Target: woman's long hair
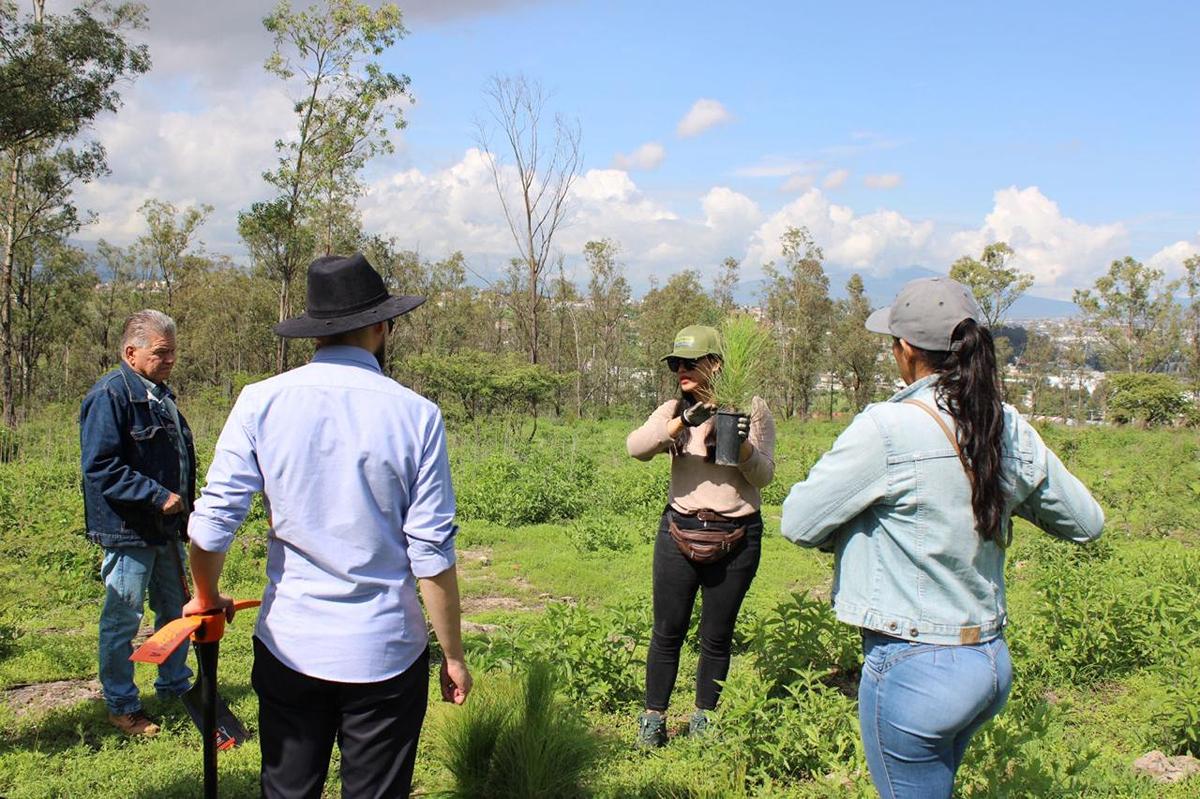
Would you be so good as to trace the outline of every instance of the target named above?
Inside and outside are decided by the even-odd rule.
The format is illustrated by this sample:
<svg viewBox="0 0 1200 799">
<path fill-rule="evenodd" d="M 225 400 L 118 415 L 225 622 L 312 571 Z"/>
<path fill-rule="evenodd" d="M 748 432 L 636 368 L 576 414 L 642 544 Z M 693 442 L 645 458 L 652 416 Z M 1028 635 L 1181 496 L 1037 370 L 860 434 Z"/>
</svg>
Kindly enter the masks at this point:
<svg viewBox="0 0 1200 799">
<path fill-rule="evenodd" d="M 1002 440 L 1004 425 L 1003 390 L 998 373 L 993 338 L 989 329 L 967 318 L 955 328 L 951 338 L 954 349 L 947 351 L 919 351 L 920 355 L 939 376 L 936 390 L 937 402 L 956 420 L 958 444 L 971 467 L 972 505 L 978 533 L 1002 547 L 1008 544 L 1008 530 L 1004 529 L 1006 502 L 1002 472 Z"/>
</svg>

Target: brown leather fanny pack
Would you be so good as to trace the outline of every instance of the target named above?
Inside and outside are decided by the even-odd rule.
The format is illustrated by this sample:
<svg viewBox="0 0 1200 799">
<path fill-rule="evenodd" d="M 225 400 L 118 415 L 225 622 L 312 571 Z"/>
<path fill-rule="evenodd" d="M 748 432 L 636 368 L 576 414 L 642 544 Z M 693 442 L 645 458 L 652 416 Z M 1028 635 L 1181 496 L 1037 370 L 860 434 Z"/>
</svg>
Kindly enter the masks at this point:
<svg viewBox="0 0 1200 799">
<path fill-rule="evenodd" d="M 687 516 L 671 510 L 668 519 L 668 529 L 672 539 L 682 554 L 693 562 L 701 564 L 715 562 L 727 556 L 745 536 L 747 527 L 743 525 L 730 529 L 722 529 L 734 524 L 738 524 L 741 520 L 724 516 L 710 511 L 699 511 L 693 515 Z M 686 520 L 685 526 L 681 528 L 676 521 L 677 516 Z M 699 521 L 703 526 L 693 528 L 689 526 L 694 520 Z M 718 525 L 709 528 L 709 524 Z"/>
</svg>

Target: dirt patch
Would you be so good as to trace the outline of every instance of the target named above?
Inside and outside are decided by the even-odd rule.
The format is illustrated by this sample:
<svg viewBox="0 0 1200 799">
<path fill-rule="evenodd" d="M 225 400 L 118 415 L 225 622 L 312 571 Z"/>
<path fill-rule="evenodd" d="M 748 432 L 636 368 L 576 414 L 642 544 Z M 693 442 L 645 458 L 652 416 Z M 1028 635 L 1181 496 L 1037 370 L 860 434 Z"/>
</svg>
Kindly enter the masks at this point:
<svg viewBox="0 0 1200 799">
<path fill-rule="evenodd" d="M 4 703 L 18 719 L 31 716 L 41 715 L 58 708 L 72 706 L 81 702 L 101 699 L 101 688 L 97 679 L 71 680 L 20 685 L 4 690 L 2 695 Z"/>
<path fill-rule="evenodd" d="M 460 625 L 463 633 L 473 633 L 489 635 L 500 630 L 501 626 L 497 624 L 491 624 L 479 623 L 463 620 Z"/>
<path fill-rule="evenodd" d="M 505 596 L 485 595 L 481 596 L 468 596 L 461 599 L 462 614 L 472 614 L 498 610 L 522 611 L 531 609 L 517 598 Z"/>
</svg>

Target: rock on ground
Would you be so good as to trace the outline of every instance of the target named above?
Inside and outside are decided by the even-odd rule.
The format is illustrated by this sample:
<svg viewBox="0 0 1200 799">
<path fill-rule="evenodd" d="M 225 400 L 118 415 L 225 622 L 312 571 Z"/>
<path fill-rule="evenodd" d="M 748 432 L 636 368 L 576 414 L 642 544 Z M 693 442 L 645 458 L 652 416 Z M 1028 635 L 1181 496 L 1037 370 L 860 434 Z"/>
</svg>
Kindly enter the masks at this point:
<svg viewBox="0 0 1200 799">
<path fill-rule="evenodd" d="M 1148 776 L 1160 783 L 1175 783 L 1186 779 L 1196 773 L 1200 773 L 1200 761 L 1189 755 L 1184 755 L 1169 757 L 1160 751 L 1156 750 L 1148 753 L 1137 759 L 1133 764 L 1133 768 L 1136 773 Z"/>
</svg>

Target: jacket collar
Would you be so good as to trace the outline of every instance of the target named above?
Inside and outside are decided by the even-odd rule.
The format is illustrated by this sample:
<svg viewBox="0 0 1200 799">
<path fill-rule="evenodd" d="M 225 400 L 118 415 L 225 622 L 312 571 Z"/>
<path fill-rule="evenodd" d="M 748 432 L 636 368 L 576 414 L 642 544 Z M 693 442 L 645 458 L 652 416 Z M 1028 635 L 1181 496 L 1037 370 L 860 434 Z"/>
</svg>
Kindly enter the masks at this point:
<svg viewBox="0 0 1200 799">
<path fill-rule="evenodd" d="M 932 374 L 918 380 L 907 386 L 894 394 L 888 401 L 891 402 L 901 402 L 923 391 L 928 388 L 932 388 L 939 378 L 938 374 Z"/>
<path fill-rule="evenodd" d="M 137 373 L 122 359 L 119 363 L 120 372 L 125 384 L 128 393 L 128 397 L 131 402 L 149 402 L 142 376 Z M 165 396 L 175 399 L 175 395 L 165 384 L 157 384 L 163 389 Z"/>
<path fill-rule="evenodd" d="M 345 363 L 370 369 L 378 373 L 383 373 L 374 355 L 365 349 L 356 346 L 338 345 L 320 347 L 315 353 L 312 359 L 313 363 Z"/>
</svg>

